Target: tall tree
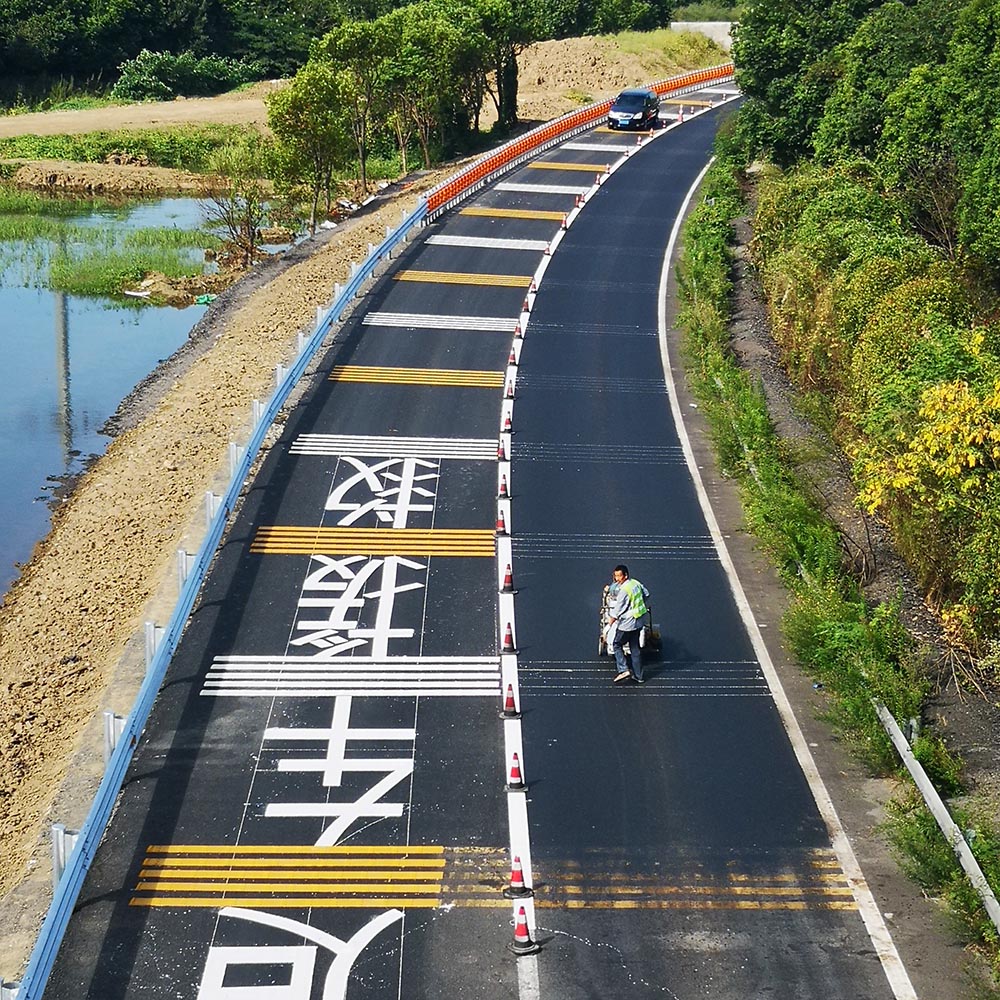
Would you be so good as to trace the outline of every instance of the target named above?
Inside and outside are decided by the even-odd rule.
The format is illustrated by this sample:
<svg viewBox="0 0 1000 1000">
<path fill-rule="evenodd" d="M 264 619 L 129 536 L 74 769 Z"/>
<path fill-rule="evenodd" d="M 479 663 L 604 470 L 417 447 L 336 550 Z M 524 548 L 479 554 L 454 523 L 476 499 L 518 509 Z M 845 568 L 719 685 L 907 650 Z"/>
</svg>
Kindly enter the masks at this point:
<svg viewBox="0 0 1000 1000">
<path fill-rule="evenodd" d="M 326 35 L 315 47 L 314 56 L 327 60 L 337 69 L 339 78 L 338 84 L 357 152 L 362 198 L 367 194 L 367 164 L 373 132 L 384 113 L 388 111 L 386 82 L 389 76 L 393 53 L 390 39 L 379 22 L 347 21 Z"/>
<path fill-rule="evenodd" d="M 330 210 L 332 174 L 336 167 L 351 161 L 352 142 L 338 77 L 332 65 L 323 60 L 310 60 L 295 76 L 288 86 L 267 98 L 268 124 L 278 143 L 280 160 L 294 178 L 305 180 L 310 192 L 309 230 L 312 234 L 316 231 L 318 202 L 322 192 L 326 194 L 326 211 Z"/>
</svg>

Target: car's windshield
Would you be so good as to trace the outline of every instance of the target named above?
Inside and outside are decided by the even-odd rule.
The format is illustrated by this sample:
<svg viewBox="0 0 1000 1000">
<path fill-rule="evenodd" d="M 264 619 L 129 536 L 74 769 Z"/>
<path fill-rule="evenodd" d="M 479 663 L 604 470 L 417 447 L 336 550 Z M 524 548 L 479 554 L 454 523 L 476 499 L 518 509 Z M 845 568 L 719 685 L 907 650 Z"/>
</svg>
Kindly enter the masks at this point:
<svg viewBox="0 0 1000 1000">
<path fill-rule="evenodd" d="M 623 94 L 618 97 L 614 103 L 615 108 L 626 110 L 637 110 L 642 108 L 643 104 L 643 97 L 639 94 Z"/>
</svg>

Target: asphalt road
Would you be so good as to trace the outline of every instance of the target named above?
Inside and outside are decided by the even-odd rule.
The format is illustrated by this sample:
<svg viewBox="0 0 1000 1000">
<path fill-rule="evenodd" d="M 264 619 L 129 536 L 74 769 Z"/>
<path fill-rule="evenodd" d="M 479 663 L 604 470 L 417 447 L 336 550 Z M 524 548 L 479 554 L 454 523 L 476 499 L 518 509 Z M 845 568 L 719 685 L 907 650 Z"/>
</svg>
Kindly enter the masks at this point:
<svg viewBox="0 0 1000 1000">
<path fill-rule="evenodd" d="M 170 670 L 60 952 L 45 998 L 251 1000 L 355 998 L 808 997 L 890 1000 L 892 996 L 805 779 L 789 744 L 702 516 L 673 425 L 659 356 L 657 296 L 665 248 L 682 200 L 709 154 L 720 112 L 712 112 L 648 144 L 606 181 L 565 234 L 538 290 L 519 360 L 510 470 L 514 597 L 496 594 L 497 436 L 511 336 L 542 252 L 576 197 L 550 188 L 586 188 L 631 139 L 599 131 L 552 152 L 425 230 L 337 337 L 246 497 Z M 666 640 L 644 687 L 613 687 L 611 660 L 596 657 L 600 589 L 621 560 L 647 585 Z M 522 855 L 536 896 L 523 902 L 539 955 L 515 958 L 508 949 L 519 904 L 503 899 L 514 853 Z M 511 676 L 524 717 L 500 721 L 498 711 Z M 505 790 L 513 746 L 526 772 L 527 792 Z M 503 654 L 505 613 L 516 605 L 516 654 Z"/>
</svg>

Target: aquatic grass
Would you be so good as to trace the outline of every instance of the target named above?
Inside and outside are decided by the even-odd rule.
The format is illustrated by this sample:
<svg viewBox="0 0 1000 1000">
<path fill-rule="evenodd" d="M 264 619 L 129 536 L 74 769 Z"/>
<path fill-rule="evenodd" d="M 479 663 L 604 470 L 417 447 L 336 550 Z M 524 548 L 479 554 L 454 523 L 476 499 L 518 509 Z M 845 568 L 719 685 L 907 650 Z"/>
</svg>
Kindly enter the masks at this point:
<svg viewBox="0 0 1000 1000">
<path fill-rule="evenodd" d="M 208 159 L 217 148 L 234 143 L 260 142 L 261 132 L 252 125 L 201 125 L 167 129 L 121 130 L 50 136 L 28 135 L 0 139 L 0 159 L 60 159 L 75 162 L 104 162 L 111 153 L 122 153 L 145 158 L 153 165 L 195 172 L 209 172 Z"/>
<path fill-rule="evenodd" d="M 89 214 L 99 210 L 123 211 L 127 212 L 135 202 L 96 197 L 84 199 L 77 197 L 53 196 L 30 191 L 19 190 L 8 186 L 0 186 L 0 216 L 8 214 L 27 214 L 63 218 Z"/>
<path fill-rule="evenodd" d="M 193 230 L 168 227 L 150 227 L 130 231 L 124 234 L 120 244 L 125 248 L 134 249 L 146 248 L 155 249 L 171 248 L 198 249 L 217 248 L 221 246 L 223 241 L 218 235 L 206 230 Z"/>
<path fill-rule="evenodd" d="M 199 275 L 202 270 L 200 262 L 193 262 L 190 255 L 177 248 L 159 248 L 138 252 L 132 251 L 90 252 L 79 255 L 62 249 L 53 254 L 49 268 L 49 286 L 54 290 L 85 296 L 120 296 L 126 286 L 140 282 L 148 272 L 160 272 L 171 278 Z"/>
</svg>

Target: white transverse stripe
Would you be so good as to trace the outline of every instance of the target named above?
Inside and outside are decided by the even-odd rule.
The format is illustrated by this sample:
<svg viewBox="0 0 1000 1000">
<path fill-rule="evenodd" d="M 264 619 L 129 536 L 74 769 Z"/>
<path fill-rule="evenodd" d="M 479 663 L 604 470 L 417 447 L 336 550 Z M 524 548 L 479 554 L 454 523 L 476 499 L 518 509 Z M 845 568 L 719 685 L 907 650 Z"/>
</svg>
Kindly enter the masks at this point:
<svg viewBox="0 0 1000 1000">
<path fill-rule="evenodd" d="M 493 238 L 485 238 L 466 236 L 437 235 L 426 238 L 426 244 L 493 249 L 507 249 L 537 251 L 543 251 L 548 247 L 548 242 L 543 240 Z"/>
<path fill-rule="evenodd" d="M 199 694 L 214 697 L 331 697 L 339 695 L 376 697 L 405 696 L 468 696 L 497 698 L 500 686 L 500 665 L 497 657 L 347 657 L 336 659 L 321 659 L 305 656 L 216 656 Z"/>
<path fill-rule="evenodd" d="M 501 182 L 496 185 L 495 190 L 507 192 L 572 195 L 582 195 L 588 193 L 592 185 L 582 186 L 573 186 L 517 183 L 513 182 Z M 595 175 L 599 172 L 595 170 Z"/>
<path fill-rule="evenodd" d="M 625 153 L 635 148 L 635 145 L 628 145 L 613 143 L 585 142 L 568 142 L 562 144 L 559 148 L 582 151 L 608 151 Z"/>
<path fill-rule="evenodd" d="M 517 324 L 517 319 L 508 317 L 489 317 L 453 315 L 406 313 L 383 311 L 371 311 L 362 318 L 362 324 L 415 329 L 447 329 L 513 333 Z"/>
<path fill-rule="evenodd" d="M 439 438 L 321 434 L 299 434 L 290 446 L 290 453 L 306 455 L 337 455 L 411 457 L 484 461 L 496 461 L 497 443 L 495 439 Z"/>
</svg>

